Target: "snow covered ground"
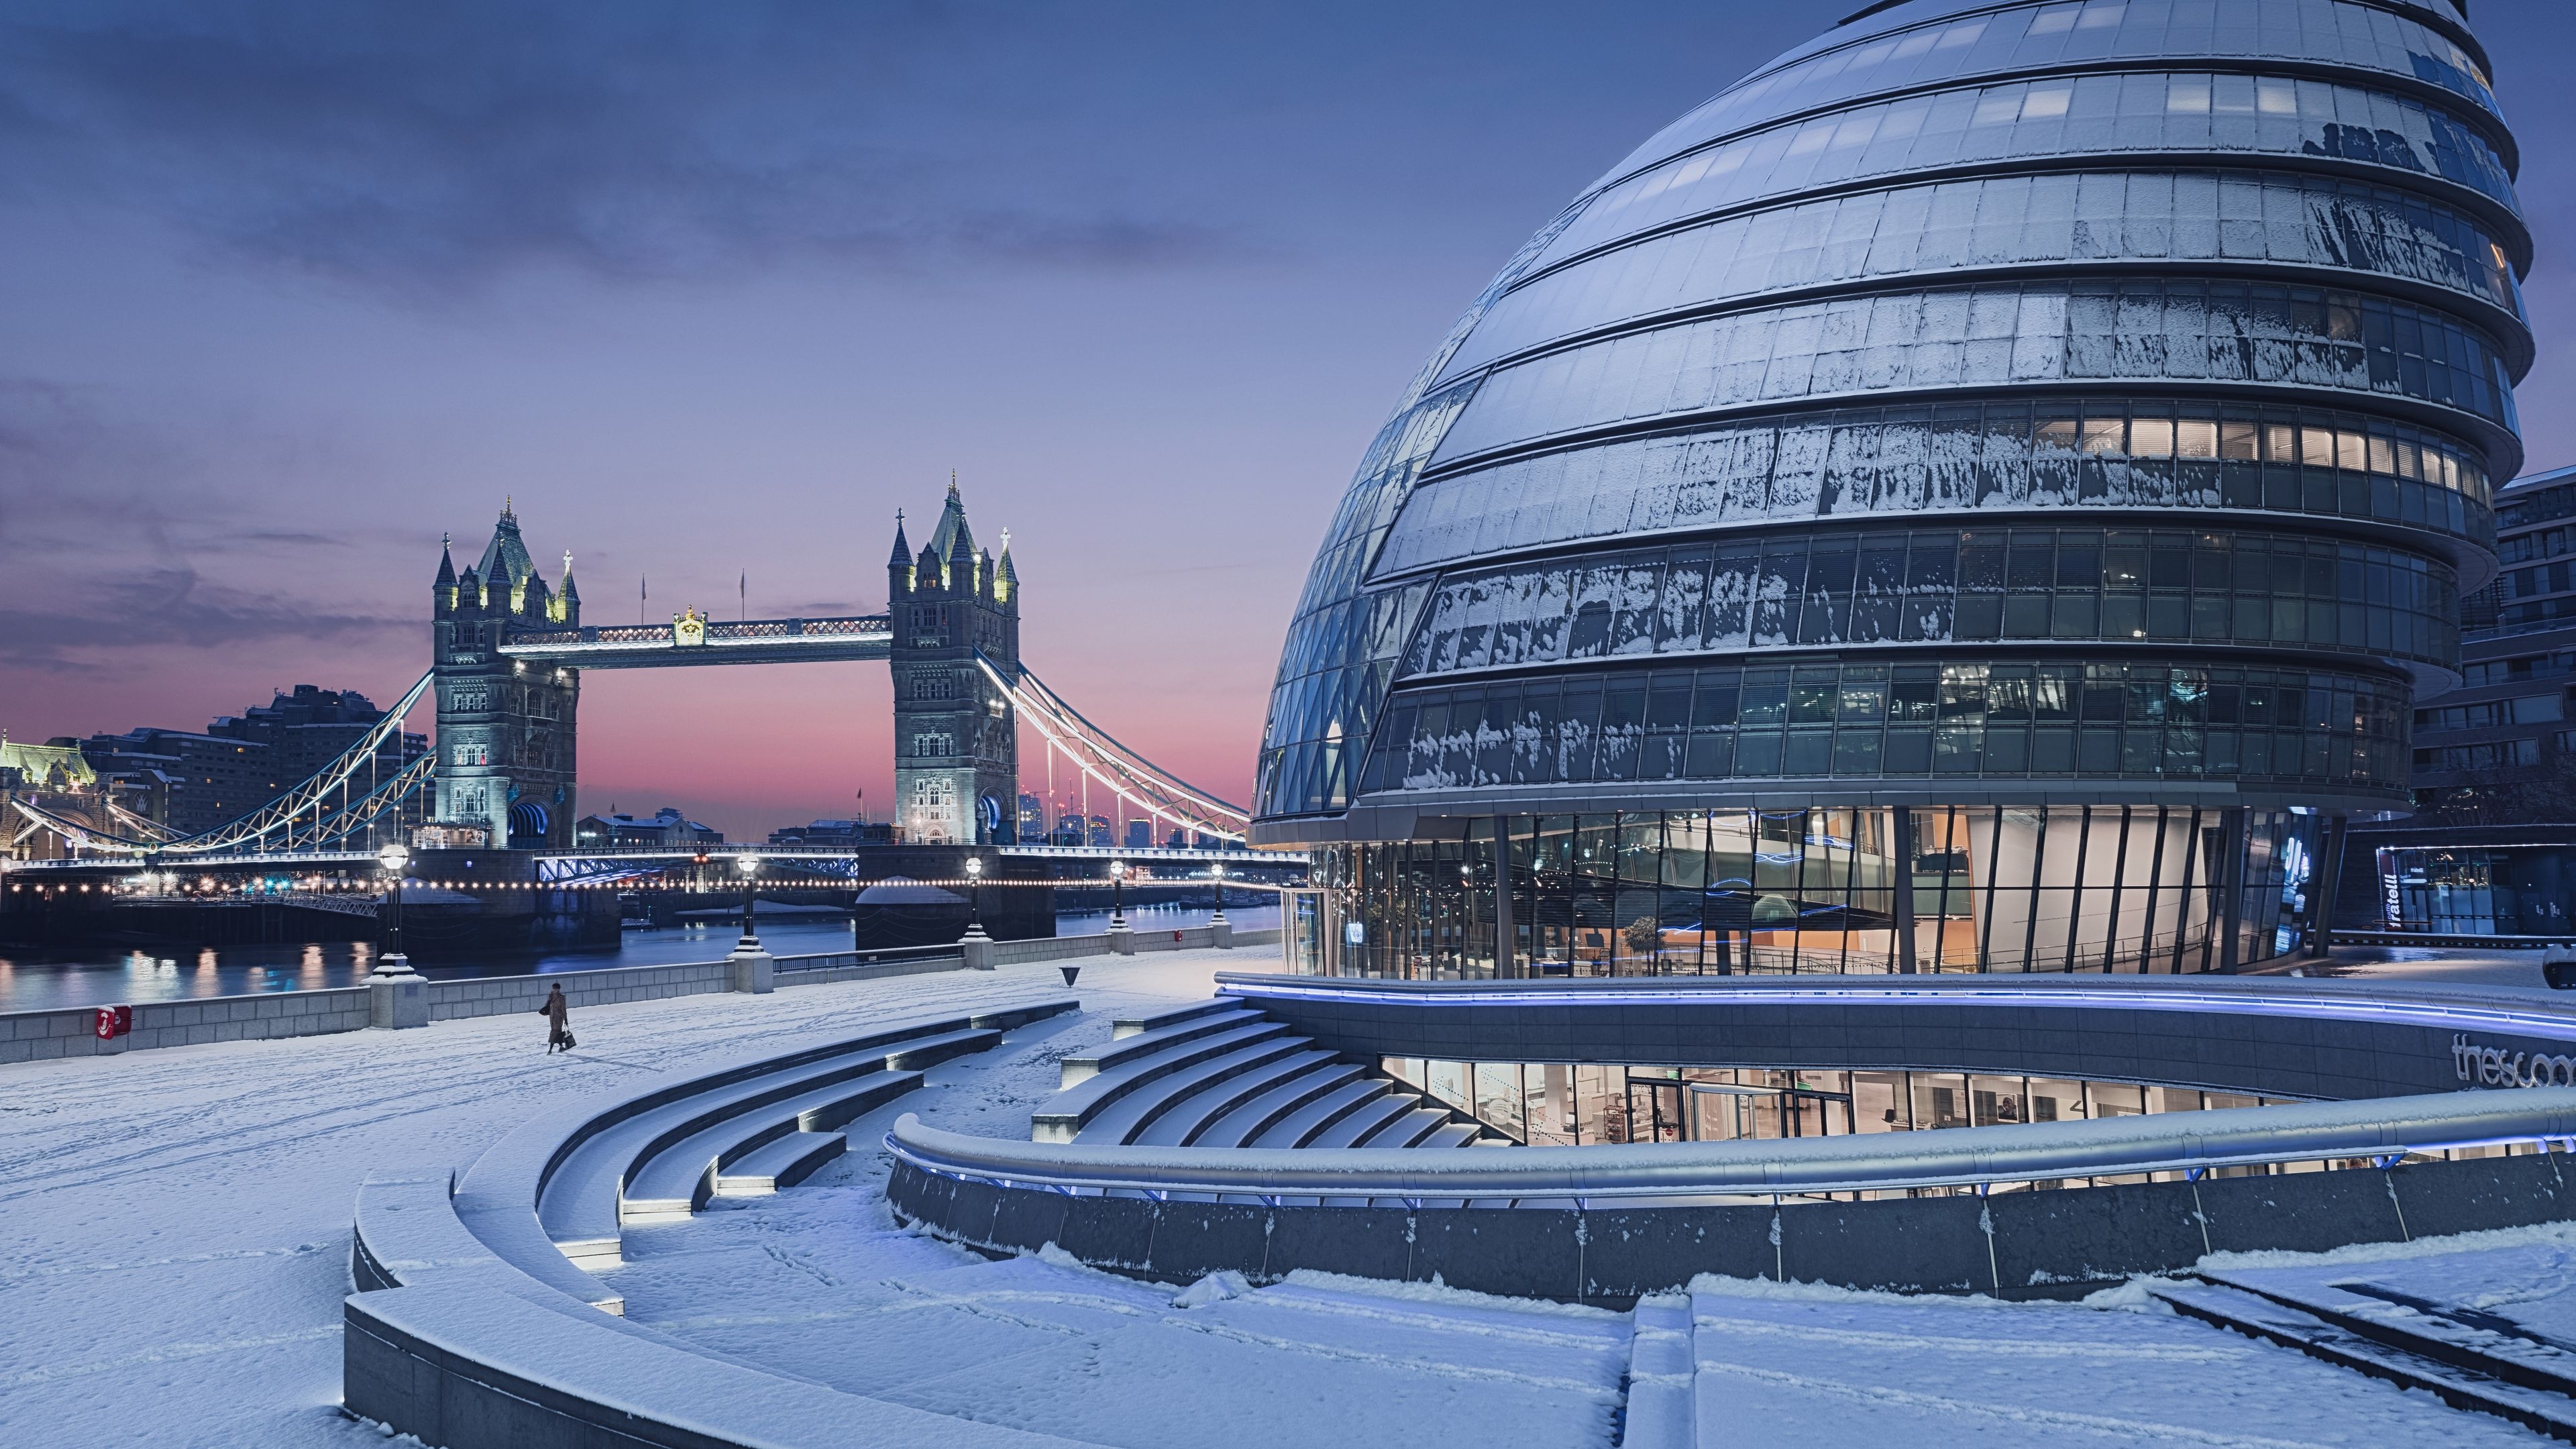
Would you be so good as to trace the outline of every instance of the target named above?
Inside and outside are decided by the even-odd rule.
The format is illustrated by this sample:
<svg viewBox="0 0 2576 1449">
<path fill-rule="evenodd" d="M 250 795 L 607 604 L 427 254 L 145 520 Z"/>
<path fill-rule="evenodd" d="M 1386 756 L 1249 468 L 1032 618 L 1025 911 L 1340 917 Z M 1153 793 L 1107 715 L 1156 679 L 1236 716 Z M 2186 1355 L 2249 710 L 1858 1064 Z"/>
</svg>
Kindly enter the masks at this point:
<svg viewBox="0 0 2576 1449">
<path fill-rule="evenodd" d="M 641 1003 L 579 1012 L 580 1053 L 548 1059 L 535 1017 L 443 1023 L 418 1031 L 212 1046 L 0 1068 L 0 1446 L 350 1446 L 381 1441 L 336 1410 L 350 1202 L 368 1169 L 464 1163 L 507 1128 L 548 1107 L 745 1044 L 1063 993 L 1052 966 Z M 1039 1257 L 992 1263 L 891 1226 L 876 1135 L 902 1109 L 956 1130 L 1023 1138 L 1065 1055 L 1106 1041 L 1114 1014 L 1205 998 L 1213 971 L 1261 965 L 1261 953 L 1192 952 L 1083 962 L 1083 1013 L 1015 1031 L 1000 1050 L 935 1067 L 924 1090 L 850 1128 L 852 1153 L 789 1192 L 627 1232 L 627 1265 L 612 1276 L 635 1320 L 720 1351 L 860 1394 L 1105 1445 L 1290 1449 L 1465 1443 L 1608 1448 L 1629 1358 L 1626 1314 L 1311 1277 L 1254 1291 L 1143 1285 Z M 2092 1306 L 1929 1301 L 1702 1279 L 1692 1294 L 1701 1443 L 2322 1445 L 2540 1442 L 2520 1429 L 2157 1310 L 2133 1287 Z M 2374 1281 L 2576 1333 L 2576 1228 L 2365 1251 Z M 2246 1270 L 2351 1274 L 2349 1264 L 2268 1258 Z"/>
<path fill-rule="evenodd" d="M 1058 1090 L 1061 1059 L 1108 1044 L 1113 1014 L 1086 988 L 1086 1012 L 1016 1031 L 1001 1050 L 933 1067 L 924 1088 L 846 1127 L 852 1152 L 786 1194 L 718 1203 L 689 1221 L 627 1228 L 624 1266 L 604 1279 L 625 1296 L 628 1318 L 782 1372 L 908 1405 L 1099 1444 L 1174 1449 L 1221 1444 L 1272 1449 L 1411 1449 L 1429 1442 L 1609 1446 L 1630 1339 L 1627 1314 L 1313 1275 L 1234 1297 L 1212 1283 L 1188 1296 L 1052 1259 L 993 1261 L 896 1228 L 884 1205 L 883 1131 L 904 1111 L 951 1130 L 1026 1139 L 1030 1110 Z"/>
<path fill-rule="evenodd" d="M 791 988 L 769 996 L 700 996 L 577 1011 L 578 1054 L 548 1058 L 536 1015 L 439 1023 L 423 1029 L 159 1050 L 0 1068 L 0 1446 L 307 1446 L 382 1442 L 338 1414 L 340 1326 L 355 1189 L 370 1168 L 462 1165 L 517 1122 L 578 1096 L 742 1048 L 749 1037 L 795 1035 L 1067 993 L 1051 965 Z M 1256 968 L 1276 958 L 1260 951 L 1208 951 L 1086 961 L 1077 995 L 1103 1012 L 1206 998 L 1214 970 Z M 1025 1107 L 995 1108 L 994 1130 L 1026 1131 Z"/>
<path fill-rule="evenodd" d="M 2164 1444 L 2286 1449 L 2290 1446 L 2535 1446 L 2549 1441 L 2501 1419 L 2451 1409 L 2429 1394 L 2406 1391 L 2289 1350 L 2185 1320 L 2154 1304 L 2134 1285 L 2099 1295 L 2093 1305 L 2005 1304 L 1988 1299 L 1908 1298 L 1705 1278 L 1692 1284 L 1700 1443 L 1711 1444 L 1710 1425 L 1724 1425 L 1728 1442 L 1855 1446 L 1969 1444 L 2027 1449 L 2074 1444 Z"/>
</svg>

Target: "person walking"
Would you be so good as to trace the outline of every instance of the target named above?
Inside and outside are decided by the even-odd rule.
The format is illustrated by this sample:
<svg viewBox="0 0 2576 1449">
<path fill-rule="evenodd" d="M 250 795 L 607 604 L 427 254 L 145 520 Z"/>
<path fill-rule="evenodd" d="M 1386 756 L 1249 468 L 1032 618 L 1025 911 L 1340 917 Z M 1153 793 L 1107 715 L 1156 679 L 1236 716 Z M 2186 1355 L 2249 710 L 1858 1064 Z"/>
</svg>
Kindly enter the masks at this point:
<svg viewBox="0 0 2576 1449">
<path fill-rule="evenodd" d="M 548 1053 L 571 1050 L 576 1043 L 568 1024 L 568 1002 L 559 983 L 552 985 L 548 996 L 538 1010 L 549 1020 Z"/>
</svg>

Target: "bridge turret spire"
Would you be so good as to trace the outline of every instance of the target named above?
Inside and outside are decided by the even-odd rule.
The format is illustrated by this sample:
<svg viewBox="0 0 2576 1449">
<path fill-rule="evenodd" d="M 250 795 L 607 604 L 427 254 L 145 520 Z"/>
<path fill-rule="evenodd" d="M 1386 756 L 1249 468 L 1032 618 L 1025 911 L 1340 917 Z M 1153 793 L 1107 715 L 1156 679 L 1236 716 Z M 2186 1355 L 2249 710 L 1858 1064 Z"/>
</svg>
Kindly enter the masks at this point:
<svg viewBox="0 0 2576 1449">
<path fill-rule="evenodd" d="M 947 583 L 951 589 L 972 596 L 976 591 L 976 556 L 971 535 L 960 509 L 957 528 L 950 540 L 947 562 Z"/>
<path fill-rule="evenodd" d="M 579 598 L 573 575 L 573 554 L 568 550 L 563 554 L 564 566 L 559 597 L 560 607 L 558 612 L 560 621 L 569 624 L 578 624 Z"/>
<path fill-rule="evenodd" d="M 440 562 L 433 583 L 433 615 L 441 615 L 452 612 L 456 608 L 458 581 L 452 559 L 451 548 L 452 538 L 443 532 Z"/>
<path fill-rule="evenodd" d="M 903 511 L 898 509 L 895 516 L 896 528 L 889 563 L 890 567 L 910 568 L 913 556 L 905 532 Z"/>
</svg>

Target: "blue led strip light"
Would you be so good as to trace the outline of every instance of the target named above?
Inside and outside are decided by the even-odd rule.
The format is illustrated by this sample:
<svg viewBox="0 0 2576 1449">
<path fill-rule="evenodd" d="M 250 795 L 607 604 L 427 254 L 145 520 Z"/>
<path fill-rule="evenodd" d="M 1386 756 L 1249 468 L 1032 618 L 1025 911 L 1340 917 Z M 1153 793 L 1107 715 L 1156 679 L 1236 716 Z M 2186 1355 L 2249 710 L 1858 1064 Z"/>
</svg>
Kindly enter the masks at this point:
<svg viewBox="0 0 2576 1449">
<path fill-rule="evenodd" d="M 1218 988 L 1222 994 L 1249 999 L 1334 1001 L 1422 1009 L 1536 1007 L 1819 1005 L 1923 1005 L 2046 1008 L 2080 1007 L 2354 1021 L 2458 1031 L 2479 1028 L 2553 1040 L 2576 1041 L 2576 1017 L 2486 1004 L 2365 998 L 2337 1000 L 2176 988 L 2125 988 L 1987 985 L 1930 987 L 1720 985 L 1697 988 L 1615 984 L 1578 988 L 1527 988 L 1512 982 L 1497 989 L 1369 990 L 1226 979 Z"/>
</svg>

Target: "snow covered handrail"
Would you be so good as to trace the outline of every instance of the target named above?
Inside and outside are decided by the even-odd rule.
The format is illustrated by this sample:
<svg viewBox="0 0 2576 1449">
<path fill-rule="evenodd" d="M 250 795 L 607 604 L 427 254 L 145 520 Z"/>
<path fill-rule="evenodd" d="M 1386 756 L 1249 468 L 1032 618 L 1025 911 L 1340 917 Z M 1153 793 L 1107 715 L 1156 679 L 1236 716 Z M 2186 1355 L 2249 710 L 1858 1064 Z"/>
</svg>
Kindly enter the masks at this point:
<svg viewBox="0 0 2576 1449">
<path fill-rule="evenodd" d="M 895 1157 L 925 1172 L 1012 1187 L 1094 1194 L 1107 1191 L 1346 1199 L 1558 1200 L 1789 1195 L 1950 1187 L 2210 1169 L 2332 1159 L 2395 1159 L 2453 1148 L 2576 1141 L 2576 1087 L 2541 1087 L 2511 1092 L 2471 1092 L 2115 1118 L 1824 1138 L 1445 1152 L 1386 1149 L 1230 1149 L 1079 1146 L 968 1136 L 928 1127 L 906 1113 L 886 1140 Z"/>
</svg>

